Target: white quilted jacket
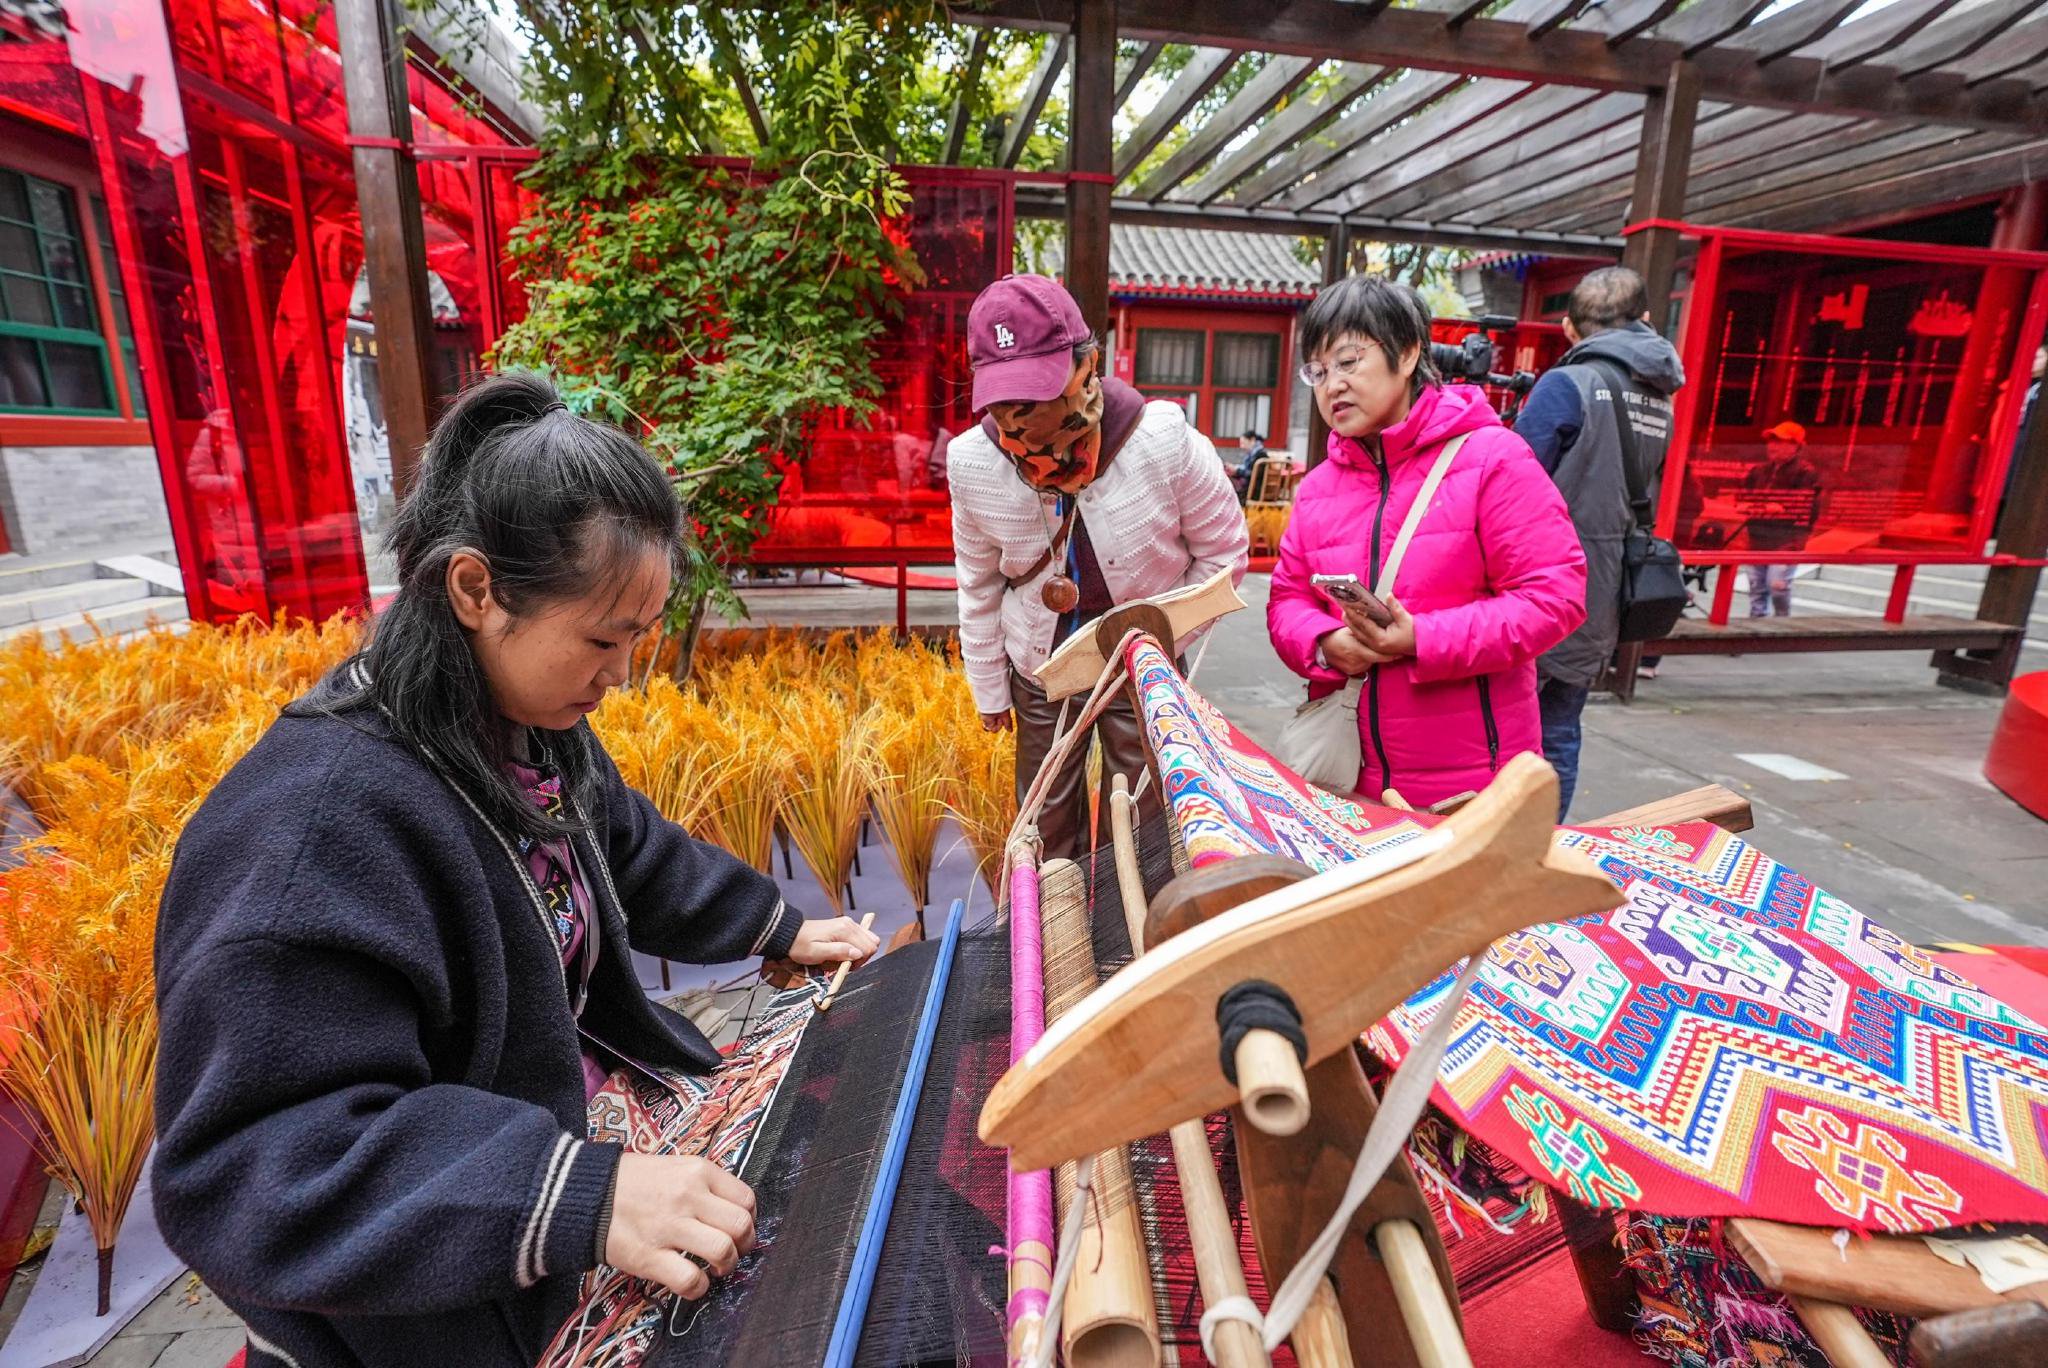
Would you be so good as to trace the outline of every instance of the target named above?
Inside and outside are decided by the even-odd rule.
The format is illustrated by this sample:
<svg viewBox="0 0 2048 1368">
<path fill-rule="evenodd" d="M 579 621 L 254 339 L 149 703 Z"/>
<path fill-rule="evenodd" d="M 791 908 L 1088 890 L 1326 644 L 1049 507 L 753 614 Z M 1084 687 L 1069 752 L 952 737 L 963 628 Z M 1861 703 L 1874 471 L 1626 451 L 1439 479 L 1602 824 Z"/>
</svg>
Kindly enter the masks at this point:
<svg viewBox="0 0 2048 1368">
<path fill-rule="evenodd" d="M 1111 597 L 1120 604 L 1202 581 L 1228 567 L 1235 583 L 1245 575 L 1249 544 L 1246 523 L 1222 464 L 1209 439 L 1190 427 L 1179 405 L 1153 400 L 1107 471 L 1080 493 L 1080 511 Z M 1012 661 L 1027 676 L 1048 657 L 1058 619 L 1040 600 L 1040 585 L 1056 571 L 1052 564 L 1015 591 L 1005 581 L 1023 574 L 1044 554 L 1057 523 L 1054 495 L 1033 490 L 979 426 L 954 437 L 946 450 L 953 517 L 962 657 L 978 709 L 988 714 L 1011 707 L 1008 673 Z"/>
</svg>

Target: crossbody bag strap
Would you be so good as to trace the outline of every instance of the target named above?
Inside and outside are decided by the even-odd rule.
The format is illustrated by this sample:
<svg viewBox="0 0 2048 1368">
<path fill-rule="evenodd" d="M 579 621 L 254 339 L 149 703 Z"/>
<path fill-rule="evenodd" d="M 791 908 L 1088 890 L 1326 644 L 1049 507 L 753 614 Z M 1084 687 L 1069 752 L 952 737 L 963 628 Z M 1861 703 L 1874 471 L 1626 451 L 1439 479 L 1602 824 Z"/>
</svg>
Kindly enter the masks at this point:
<svg viewBox="0 0 2048 1368">
<path fill-rule="evenodd" d="M 1655 521 L 1641 460 L 1637 436 L 1626 401 L 1629 384 L 1626 374 L 1613 362 L 1597 358 L 1586 363 L 1606 378 L 1613 392 L 1612 405 L 1615 413 L 1625 479 L 1632 515 L 1638 527 L 1647 531 Z"/>
<path fill-rule="evenodd" d="M 1409 544 L 1432 498 L 1469 433 L 1459 433 L 1445 442 L 1408 511 L 1374 589 L 1375 595 L 1383 600 L 1391 595 L 1397 574 Z"/>
</svg>

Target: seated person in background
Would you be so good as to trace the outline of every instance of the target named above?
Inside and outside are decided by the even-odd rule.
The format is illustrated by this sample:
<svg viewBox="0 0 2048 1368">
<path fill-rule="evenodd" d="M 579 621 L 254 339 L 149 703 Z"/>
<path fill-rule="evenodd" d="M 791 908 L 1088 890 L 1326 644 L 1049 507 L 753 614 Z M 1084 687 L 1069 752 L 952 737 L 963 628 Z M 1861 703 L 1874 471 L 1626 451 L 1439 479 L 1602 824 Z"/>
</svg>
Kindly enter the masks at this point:
<svg viewBox="0 0 2048 1368">
<path fill-rule="evenodd" d="M 1249 534 L 1218 454 L 1172 401 L 1147 402 L 1133 387 L 1100 373 L 1101 351 L 1073 297 L 1056 280 L 1027 274 L 998 280 L 978 296 L 967 319 L 973 407 L 988 414 L 980 425 L 954 438 L 948 452 L 963 663 L 986 729 L 1018 728 L 1016 783 L 1021 800 L 1058 735 L 1061 705 L 1049 701 L 1032 676 L 1063 638 L 1116 605 L 1206 581 L 1225 568 L 1241 581 L 1248 560 Z M 1046 859 L 1072 857 L 1089 850 L 1084 737 L 1049 790 L 1037 821 Z M 1137 775 L 1148 763 L 1140 726 L 1127 695 L 1120 695 L 1093 726 L 1105 752 L 1104 791 L 1114 774 Z M 1148 785 L 1140 813 L 1158 811 L 1159 787 Z"/>
<path fill-rule="evenodd" d="M 1301 318 L 1301 373 L 1330 429 L 1327 459 L 1300 483 L 1272 577 L 1267 626 L 1278 655 L 1320 697 L 1364 675 L 1359 714 L 1362 762 L 1355 790 L 1375 801 L 1390 786 L 1417 807 L 1484 786 L 1512 755 L 1542 750 L 1535 661 L 1585 620 L 1586 560 L 1562 497 L 1525 442 L 1504 426 L 1479 387 L 1441 384 L 1427 357 L 1430 317 L 1416 291 L 1370 275 L 1343 280 L 1320 293 Z M 1352 574 L 1371 590 L 1414 501 L 1447 441 L 1466 436 L 1416 528 L 1387 603 L 1394 620 L 1384 627 L 1311 585 L 1313 574 Z"/>
<path fill-rule="evenodd" d="M 1249 429 L 1240 435 L 1238 445 L 1243 457 L 1230 476 L 1240 505 L 1244 504 L 1247 500 L 1258 464 L 1269 455 L 1264 443 L 1263 436 L 1256 431 Z"/>
<path fill-rule="evenodd" d="M 1741 482 L 1741 501 L 1746 517 L 1747 546 L 1762 551 L 1793 550 L 1804 545 L 1816 521 L 1821 485 L 1819 473 L 1805 455 L 1806 431 L 1802 425 L 1788 419 L 1765 431 L 1766 459 L 1751 469 Z M 1750 597 L 1749 617 L 1789 616 L 1794 563 L 1746 565 Z"/>
</svg>

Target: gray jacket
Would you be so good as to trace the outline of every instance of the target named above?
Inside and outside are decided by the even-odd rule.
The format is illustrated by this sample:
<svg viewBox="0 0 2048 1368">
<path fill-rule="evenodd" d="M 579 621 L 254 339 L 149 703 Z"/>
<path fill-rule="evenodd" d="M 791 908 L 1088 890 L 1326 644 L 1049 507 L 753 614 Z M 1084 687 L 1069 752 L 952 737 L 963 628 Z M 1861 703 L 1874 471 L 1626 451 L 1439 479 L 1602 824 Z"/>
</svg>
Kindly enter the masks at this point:
<svg viewBox="0 0 2048 1368">
<path fill-rule="evenodd" d="M 1618 366 L 1633 382 L 1623 394 L 1653 511 L 1670 433 L 1673 395 L 1684 383 L 1683 369 L 1673 346 L 1644 323 L 1636 322 L 1594 334 L 1570 350 L 1540 381 L 1537 389 L 1552 388 L 1550 396 L 1531 393 L 1524 420 L 1558 424 L 1555 431 L 1523 433 L 1524 421 L 1516 425 L 1547 466 L 1566 501 L 1587 558 L 1587 614 L 1584 625 L 1537 661 L 1541 677 L 1583 686 L 1592 684 L 1616 649 L 1623 543 L 1634 522 L 1629 503 L 1616 397 L 1611 393 L 1610 366 Z M 1597 358 L 1610 367 L 1589 364 Z"/>
</svg>

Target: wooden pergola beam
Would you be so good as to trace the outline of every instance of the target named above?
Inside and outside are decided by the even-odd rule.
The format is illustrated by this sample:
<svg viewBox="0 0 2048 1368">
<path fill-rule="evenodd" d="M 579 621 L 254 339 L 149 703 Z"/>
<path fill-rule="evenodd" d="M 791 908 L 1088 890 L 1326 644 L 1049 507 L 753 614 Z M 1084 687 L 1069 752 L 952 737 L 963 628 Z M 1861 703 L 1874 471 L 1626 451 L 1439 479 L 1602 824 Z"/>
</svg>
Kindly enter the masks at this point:
<svg viewBox="0 0 2048 1368">
<path fill-rule="evenodd" d="M 1425 69 L 1546 83 L 1642 91 L 1657 86 L 1684 45 L 1657 36 L 1616 37 L 1590 26 L 1563 27 L 1533 38 L 1525 22 L 1483 18 L 1452 28 L 1432 11 L 1394 8 L 1364 18 L 1345 0 L 1275 0 L 1253 5 L 1234 0 L 1123 0 L 1121 36 Z M 1906 82 L 1894 68 L 1865 63 L 1843 70 L 1819 58 L 1789 57 L 1763 65 L 1740 46 L 1711 46 L 1694 53 L 1703 99 L 1868 117 L 1907 117 L 2003 131 L 2048 133 L 2048 102 L 2023 82 L 1989 82 L 1974 87 L 1943 72 Z M 954 11 L 957 22 L 1045 29 L 1061 29 L 1071 20 L 1049 0 L 989 0 L 989 9 Z"/>
<path fill-rule="evenodd" d="M 1793 8 L 1750 25 L 1735 40 L 1739 46 L 1756 53 L 1758 63 L 1767 65 L 1823 38 L 1837 29 L 1868 0 L 1803 0 Z"/>
<path fill-rule="evenodd" d="M 1123 106 L 1162 53 L 1166 45 L 1162 40 L 1143 43 L 1134 55 L 1127 59 L 1119 57 L 1116 75 L 1115 105 L 1119 108 Z"/>
<path fill-rule="evenodd" d="M 1275 104 L 1293 92 L 1317 65 L 1311 59 L 1279 55 L 1268 60 L 1255 75 L 1182 146 L 1130 192 L 1142 198 L 1157 199 L 1175 188 L 1215 156 L 1218 151 L 1270 112 Z"/>
<path fill-rule="evenodd" d="M 1697 0 L 1692 6 L 1657 28 L 1657 36 L 1677 42 L 1688 55 L 1721 42 L 1743 31 L 1774 0 Z"/>
<path fill-rule="evenodd" d="M 1174 130 L 1244 55 L 1227 49 L 1197 49 L 1168 88 L 1140 120 L 1123 144 L 1114 149 L 1113 172 L 1121 182 Z"/>
<path fill-rule="evenodd" d="M 1616 236 L 1530 232 L 1418 220 L 1353 216 L 1347 219 L 1327 212 L 1289 213 L 1120 197 L 1111 201 L 1112 222 L 1242 232 L 1268 232 L 1291 236 L 1322 235 L 1340 223 L 1349 225 L 1359 240 L 1424 243 L 1483 251 L 1502 250 L 1617 259 L 1622 241 Z M 1021 184 L 1016 187 L 1015 210 L 1019 218 L 1056 219 L 1063 216 L 1066 197 L 1058 187 Z"/>
<path fill-rule="evenodd" d="M 1585 106 L 1607 102 L 1638 106 L 1641 102 L 1626 94 L 1591 92 L 1569 87 L 1523 88 L 1526 93 L 1496 110 L 1486 111 L 1461 130 L 1448 126 L 1437 132 L 1434 117 L 1413 146 L 1399 147 L 1407 128 L 1372 146 L 1386 147 L 1395 154 L 1356 175 L 1350 185 L 1320 201 L 1338 213 L 1356 213 L 1377 205 L 1382 213 L 1389 199 L 1437 177 L 1482 162 L 1495 149 L 1537 131 L 1552 133 L 1559 127 L 1588 132 L 1584 120 L 1572 117 Z M 1556 147 L 1555 139 L 1542 142 L 1544 148 Z"/>
<path fill-rule="evenodd" d="M 1892 178 L 1870 180 L 1838 193 L 1813 200 L 1773 213 L 1760 215 L 1742 225 L 1784 231 L 1800 231 L 1823 227 L 1847 229 L 1882 221 L 1907 210 L 1986 196 L 2048 175 L 2048 140 L 2034 140 L 2000 151 L 1961 160 L 1948 159 L 1941 165 Z"/>
<path fill-rule="evenodd" d="M 1604 136 L 1618 129 L 1625 131 L 1614 140 L 1617 146 L 1629 146 L 1638 135 L 1642 97 L 1617 92 L 1602 94 L 1562 117 L 1544 120 L 1517 130 L 1485 152 L 1462 157 L 1432 173 L 1408 165 L 1399 169 L 1384 191 L 1375 186 L 1369 198 L 1344 204 L 1345 212 L 1371 211 L 1394 216 L 1431 209 L 1440 213 L 1447 198 L 1511 172 L 1541 176 L 1552 161 L 1574 165 L 1587 148 L 1604 146 Z"/>
<path fill-rule="evenodd" d="M 1407 71 L 1357 102 L 1348 113 L 1313 137 L 1299 140 L 1283 155 L 1232 191 L 1231 203 L 1241 206 L 1257 206 L 1302 184 L 1309 176 L 1399 123 L 1432 106 L 1463 83 L 1461 78 L 1433 72 Z"/>
<path fill-rule="evenodd" d="M 1873 15 L 1852 21 L 1826 35 L 1816 46 L 1816 56 L 1824 57 L 1834 68 L 1846 68 L 1880 57 L 1912 39 L 1957 5 L 1962 0 L 1897 0 L 1893 4 Z"/>
<path fill-rule="evenodd" d="M 1065 207 L 1065 280 L 1096 338 L 1106 337 L 1110 327 L 1109 293 L 1112 185 L 1109 181 L 1114 152 L 1114 70 L 1117 51 L 1117 0 L 1070 0 L 1075 16 L 1073 80 L 1069 119 L 1069 164 L 1077 179 L 1068 186 Z"/>
<path fill-rule="evenodd" d="M 1067 57 L 1071 37 L 1066 32 L 1048 39 L 1040 55 L 1015 122 L 1006 132 L 999 163 L 1006 169 L 1014 169 L 1036 126 Z"/>
<path fill-rule="evenodd" d="M 1700 94 L 1698 73 L 1687 60 L 1674 63 L 1665 86 L 1647 96 L 1642 117 L 1642 142 L 1628 215 L 1634 223 L 1682 219 L 1686 208 L 1686 185 L 1691 163 Z M 1680 239 L 1675 229 L 1659 227 L 1637 231 L 1629 239 L 1622 259 L 1642 276 L 1648 293 L 1650 327 L 1662 333 L 1668 316 L 1670 292 Z M 1627 676 L 1633 681 L 1634 661 L 1626 661 Z"/>
<path fill-rule="evenodd" d="M 1742 178 L 1688 202 L 1687 213 L 1709 223 L 1733 223 L 1752 216 L 1858 186 L 2012 146 L 2016 140 L 2008 135 L 1980 134 L 1948 129 L 1913 129 L 1867 140 L 1796 166 Z"/>
<path fill-rule="evenodd" d="M 992 32 L 987 29 L 977 29 L 971 41 L 968 59 L 962 71 L 950 116 L 942 160 L 946 164 L 957 164 L 963 149 L 967 124 L 972 108 L 972 97 L 978 87 Z"/>
<path fill-rule="evenodd" d="M 1224 153 L 1180 198 L 1199 203 L 1212 203 L 1275 155 L 1321 132 L 1371 89 L 1396 74 L 1386 67 L 1345 63 L 1336 68 L 1336 80 L 1329 89 L 1292 102 L 1268 119 L 1245 145 Z"/>
<path fill-rule="evenodd" d="M 1298 209 L 1326 206 L 1339 213 L 1354 206 L 1346 197 L 1376 176 L 1400 166 L 1413 157 L 1427 157 L 1449 146 L 1469 148 L 1474 137 L 1484 142 L 1495 130 L 1511 132 L 1522 116 L 1521 106 L 1535 102 L 1540 110 L 1557 108 L 1563 100 L 1583 101 L 1590 93 L 1562 87 L 1543 88 L 1521 83 L 1481 79 L 1429 106 L 1422 116 L 1387 132 L 1318 171 L 1314 178 L 1275 198 L 1279 207 Z"/>
</svg>

